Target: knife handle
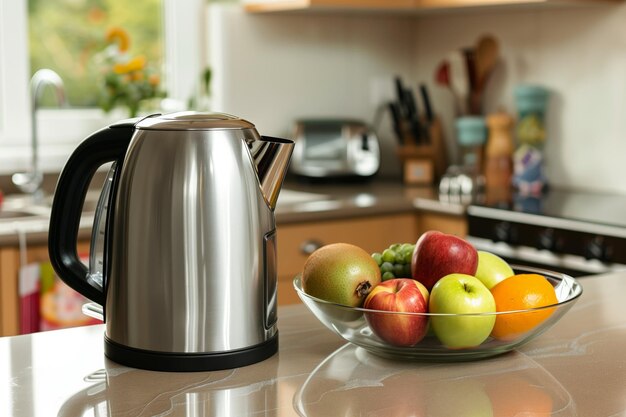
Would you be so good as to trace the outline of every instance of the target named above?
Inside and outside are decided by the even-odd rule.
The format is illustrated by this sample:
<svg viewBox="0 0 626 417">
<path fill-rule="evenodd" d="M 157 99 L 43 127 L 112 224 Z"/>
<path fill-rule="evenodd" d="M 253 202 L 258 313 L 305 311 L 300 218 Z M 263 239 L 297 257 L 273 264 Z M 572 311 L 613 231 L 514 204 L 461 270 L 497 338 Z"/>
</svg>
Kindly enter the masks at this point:
<svg viewBox="0 0 626 417">
<path fill-rule="evenodd" d="M 403 139 L 401 125 L 401 116 L 399 106 L 394 102 L 390 102 L 388 105 L 392 117 L 393 127 L 395 133 L 398 141 L 402 145 L 403 143 Z"/>
<path fill-rule="evenodd" d="M 419 87 L 421 96 L 424 106 L 426 118 L 429 123 L 432 123 L 434 119 L 434 114 L 433 112 L 429 95 L 426 85 L 422 82 Z"/>
<path fill-rule="evenodd" d="M 414 118 L 419 117 L 419 113 L 417 103 L 415 99 L 415 97 L 413 93 L 410 89 L 406 89 L 405 92 L 406 106 L 408 111 L 408 115 L 410 119 Z"/>
</svg>

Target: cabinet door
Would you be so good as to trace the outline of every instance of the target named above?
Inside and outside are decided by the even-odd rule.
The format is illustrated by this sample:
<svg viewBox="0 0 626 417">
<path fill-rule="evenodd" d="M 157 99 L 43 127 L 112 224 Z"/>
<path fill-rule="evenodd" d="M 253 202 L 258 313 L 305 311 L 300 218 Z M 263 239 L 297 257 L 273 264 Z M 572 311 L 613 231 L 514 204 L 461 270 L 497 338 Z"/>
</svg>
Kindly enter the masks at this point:
<svg viewBox="0 0 626 417">
<path fill-rule="evenodd" d="M 20 260 L 20 250 L 16 247 L 5 247 L 0 249 L 0 336 L 10 336 L 19 334 L 19 322 L 20 324 L 19 310 L 20 306 L 18 289 L 19 287 L 19 274 L 21 265 Z M 48 249 L 47 245 L 37 245 L 28 248 L 26 255 L 26 264 L 35 263 L 49 262 Z M 89 242 L 79 242 L 77 248 L 79 253 L 89 253 Z"/>
<path fill-rule="evenodd" d="M 327 244 L 340 242 L 349 243 L 359 246 L 369 253 L 379 252 L 386 248 L 393 243 L 404 242 L 414 243 L 417 237 L 417 221 L 415 213 L 401 213 L 401 214 L 338 220 L 279 225 L 278 230 L 278 297 L 279 305 L 298 303 L 299 299 L 292 285 L 293 278 L 302 271 L 304 264 L 310 253 L 317 248 Z"/>
<path fill-rule="evenodd" d="M 418 225 L 420 234 L 430 230 L 436 230 L 444 233 L 451 234 L 464 238 L 467 236 L 467 222 L 465 216 L 443 214 L 437 213 L 424 212 L 419 214 L 418 219 Z"/>
<path fill-rule="evenodd" d="M 19 305 L 18 286 L 19 260 L 19 249 L 11 247 L 0 248 L 0 336 L 10 336 L 19 334 Z"/>
</svg>

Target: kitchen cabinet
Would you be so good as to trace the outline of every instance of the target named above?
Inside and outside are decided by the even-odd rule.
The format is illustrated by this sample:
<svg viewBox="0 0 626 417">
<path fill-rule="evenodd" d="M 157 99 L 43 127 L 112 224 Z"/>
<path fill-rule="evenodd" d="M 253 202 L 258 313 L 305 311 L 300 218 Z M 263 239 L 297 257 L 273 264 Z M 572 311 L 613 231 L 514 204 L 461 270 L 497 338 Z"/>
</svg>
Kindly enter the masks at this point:
<svg viewBox="0 0 626 417">
<path fill-rule="evenodd" d="M 411 211 L 400 213 L 363 216 L 359 217 L 280 224 L 277 229 L 278 237 L 278 305 L 294 304 L 300 301 L 292 285 L 292 279 L 301 271 L 308 256 L 313 250 L 325 244 L 340 242 L 352 243 L 371 253 L 381 250 L 396 242 L 414 242 L 422 227 L 435 227 L 442 231 L 459 230 L 452 218 L 456 216 L 438 216 L 434 214 Z M 19 272 L 21 265 L 19 248 L 15 246 L 0 247 L 0 336 L 19 335 L 19 305 L 18 286 Z M 27 254 L 27 263 L 48 261 L 48 249 L 45 244 L 29 247 Z M 89 242 L 79 242 L 78 253 L 88 253 Z M 424 225 L 418 229 L 418 224 Z"/>
<path fill-rule="evenodd" d="M 416 0 L 253 0 L 244 2 L 244 7 L 246 11 L 255 13 L 264 12 L 271 12 L 295 10 L 395 10 L 400 10 L 409 11 L 414 9 Z"/>
<path fill-rule="evenodd" d="M 465 239 L 468 230 L 466 217 L 457 215 L 431 212 L 419 212 L 417 219 L 418 232 L 421 234 L 429 230 L 437 230 L 448 234 L 452 234 Z"/>
<path fill-rule="evenodd" d="M 370 253 L 381 250 L 396 242 L 413 242 L 418 234 L 416 211 L 406 213 L 365 216 L 350 218 L 279 224 L 278 229 L 278 300 L 280 305 L 298 303 L 299 299 L 292 286 L 292 281 L 295 275 L 301 272 L 306 259 L 311 252 L 321 245 L 337 242 L 351 243 L 361 247 Z M 19 249 L 15 246 L 0 247 L 0 336 L 19 335 L 19 306 L 18 285 L 19 271 L 21 266 Z M 48 249 L 45 244 L 29 247 L 27 254 L 27 263 L 48 261 Z M 78 253 L 88 253 L 89 244 L 85 241 L 78 244 Z"/>
<path fill-rule="evenodd" d="M 481 6 L 497 6 L 534 5 L 539 6 L 562 5 L 578 5 L 604 3 L 615 3 L 622 0 L 416 0 L 416 7 L 423 10 L 434 9 L 467 8 Z"/>
<path fill-rule="evenodd" d="M 309 254 L 317 248 L 325 244 L 340 242 L 355 244 L 370 253 L 379 252 L 394 243 L 414 243 L 421 234 L 429 230 L 435 230 L 465 238 L 468 229 L 465 215 L 423 210 L 383 215 L 373 215 L 356 218 L 293 223 L 277 226 L 278 244 L 278 305 L 292 304 L 300 302 L 292 284 L 293 278 L 300 273 Z"/>
<path fill-rule="evenodd" d="M 259 13 L 293 11 L 382 11 L 409 12 L 413 13 L 493 6 L 501 7 L 522 6 L 549 6 L 558 5 L 563 6 L 605 3 L 616 3 L 623 0 L 249 0 L 244 3 L 245 10 L 252 13 Z"/>
<path fill-rule="evenodd" d="M 19 294 L 18 290 L 19 284 L 19 275 L 21 264 L 19 247 L 14 246 L 0 247 L 0 336 L 9 336 L 19 334 L 19 319 L 20 315 Z M 26 255 L 26 264 L 49 262 L 48 249 L 47 244 L 40 244 L 28 248 Z M 79 253 L 88 253 L 89 249 L 89 241 L 80 241 L 77 246 Z"/>
<path fill-rule="evenodd" d="M 293 278 L 301 272 L 307 258 L 312 251 L 325 244 L 340 242 L 355 244 L 369 253 L 381 251 L 393 243 L 404 242 L 413 242 L 418 234 L 418 226 L 417 215 L 414 211 L 389 215 L 380 215 L 337 220 L 329 220 L 279 225 L 277 229 L 278 247 L 278 305 L 297 303 L 299 299 L 292 285 Z"/>
</svg>

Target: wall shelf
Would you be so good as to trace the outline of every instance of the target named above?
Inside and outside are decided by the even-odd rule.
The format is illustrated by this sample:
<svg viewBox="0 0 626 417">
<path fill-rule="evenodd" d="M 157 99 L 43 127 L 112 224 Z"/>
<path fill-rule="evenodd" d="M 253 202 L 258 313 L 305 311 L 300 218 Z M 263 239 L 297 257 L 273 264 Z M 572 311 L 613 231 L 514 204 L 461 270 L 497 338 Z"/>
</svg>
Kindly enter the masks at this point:
<svg viewBox="0 0 626 417">
<path fill-rule="evenodd" d="M 244 7 L 246 11 L 254 13 L 263 13 L 268 12 L 320 10 L 327 11 L 356 11 L 360 10 L 383 11 L 412 11 L 415 7 L 415 0 L 250 0 L 244 2 Z"/>
<path fill-rule="evenodd" d="M 467 10 L 485 8 L 508 8 L 518 6 L 536 7 L 553 6 L 584 6 L 619 3 L 624 0 L 248 0 L 243 2 L 245 11 L 252 13 L 270 13 L 296 11 L 355 12 L 359 11 L 384 12 L 423 13 L 437 11 Z"/>
</svg>

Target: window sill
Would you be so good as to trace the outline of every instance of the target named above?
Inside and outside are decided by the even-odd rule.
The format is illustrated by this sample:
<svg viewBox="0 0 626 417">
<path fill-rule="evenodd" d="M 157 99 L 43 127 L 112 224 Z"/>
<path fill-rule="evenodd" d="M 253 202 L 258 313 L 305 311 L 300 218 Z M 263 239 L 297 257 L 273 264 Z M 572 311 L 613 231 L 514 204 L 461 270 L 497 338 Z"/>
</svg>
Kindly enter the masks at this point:
<svg viewBox="0 0 626 417">
<path fill-rule="evenodd" d="M 39 149 L 39 167 L 45 173 L 56 173 L 60 172 L 69 156 L 78 145 L 82 141 L 94 132 L 119 121 L 129 118 L 128 112 L 123 109 L 115 109 L 109 113 L 96 108 L 89 109 L 40 109 L 37 114 L 37 126 Z M 28 137 L 1 137 L 0 144 L 1 148 L 0 157 L 0 175 L 10 174 L 28 170 L 31 165 L 32 151 L 31 138 L 29 134 Z M 181 102 L 171 99 L 161 100 L 161 109 L 145 113 L 145 115 L 156 113 L 168 113 L 186 110 Z"/>
<path fill-rule="evenodd" d="M 115 110 L 108 114 L 99 109 L 43 109 L 38 111 L 37 126 L 39 149 L 39 160 L 40 168 L 45 172 L 60 172 L 71 153 L 79 143 L 92 133 L 117 121 L 127 118 L 127 114 L 122 110 Z M 31 138 L 9 138 L 2 138 L 2 152 L 0 152 L 0 174 L 8 174 L 28 170 L 31 165 L 32 151 Z"/>
</svg>

